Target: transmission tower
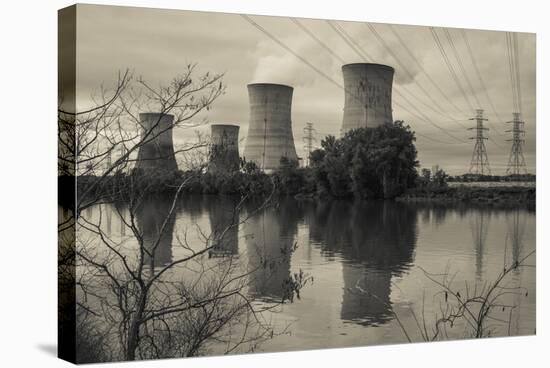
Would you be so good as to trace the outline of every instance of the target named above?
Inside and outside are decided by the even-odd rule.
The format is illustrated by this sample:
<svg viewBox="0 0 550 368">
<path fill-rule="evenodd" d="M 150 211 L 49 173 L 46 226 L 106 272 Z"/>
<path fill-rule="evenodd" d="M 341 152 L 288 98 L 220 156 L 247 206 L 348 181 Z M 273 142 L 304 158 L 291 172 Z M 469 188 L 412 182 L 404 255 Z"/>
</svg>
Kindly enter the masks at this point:
<svg viewBox="0 0 550 368">
<path fill-rule="evenodd" d="M 476 127 L 472 128 L 468 128 L 468 130 L 475 130 L 476 136 L 469 139 L 475 139 L 475 144 L 471 160 L 470 169 L 470 173 L 478 175 L 490 175 L 491 173 L 487 152 L 484 141 L 488 139 L 483 132 L 490 130 L 482 125 L 485 123 L 483 122 L 489 120 L 483 117 L 483 109 L 476 109 L 476 117 L 469 120 L 476 120 Z"/>
<path fill-rule="evenodd" d="M 523 145 L 525 141 L 523 137 L 525 136 L 524 123 L 520 117 L 520 113 L 513 113 L 513 120 L 508 122 L 509 123 L 513 124 L 512 129 L 505 132 L 512 132 L 512 139 L 506 140 L 512 142 L 512 145 L 509 158 L 507 170 L 507 174 L 515 175 L 519 175 L 523 173 L 527 173 L 525 161 L 523 153 Z"/>
<path fill-rule="evenodd" d="M 314 136 L 315 130 L 312 123 L 306 123 L 306 127 L 304 128 L 304 132 L 305 136 L 303 137 L 305 152 L 306 150 L 305 167 L 310 166 L 310 155 L 313 150 L 313 142 L 317 141 L 316 140 Z"/>
</svg>

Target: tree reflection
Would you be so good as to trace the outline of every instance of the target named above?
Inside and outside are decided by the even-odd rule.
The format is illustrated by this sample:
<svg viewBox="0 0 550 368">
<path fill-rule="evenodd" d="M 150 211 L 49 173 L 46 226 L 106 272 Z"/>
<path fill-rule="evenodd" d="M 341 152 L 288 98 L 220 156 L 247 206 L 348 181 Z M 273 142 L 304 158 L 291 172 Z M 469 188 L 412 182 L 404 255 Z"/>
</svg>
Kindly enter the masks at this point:
<svg viewBox="0 0 550 368">
<path fill-rule="evenodd" d="M 359 202 L 335 201 L 323 204 L 314 209 L 310 221 L 310 235 L 316 242 L 324 245 L 323 251 L 327 254 L 338 254 L 345 259 L 342 265 L 344 288 L 341 315 L 343 320 L 365 325 L 373 325 L 385 323 L 393 316 L 390 297 L 392 277 L 400 275 L 410 267 L 417 238 L 417 215 L 415 210 L 404 204 L 391 202 Z"/>
<path fill-rule="evenodd" d="M 213 242 L 213 248 L 210 254 L 212 256 L 237 255 L 239 251 L 238 248 L 238 238 L 239 230 L 238 226 L 239 220 L 239 215 L 236 208 L 240 198 L 228 196 L 217 196 L 215 197 L 206 197 L 205 201 L 209 216 L 211 231 L 211 238 Z"/>
<path fill-rule="evenodd" d="M 180 197 L 178 202 L 179 210 L 188 214 L 192 222 L 197 222 L 199 218 L 203 213 L 204 207 L 204 202 L 207 196 L 197 195 L 193 195 L 189 196 L 184 196 Z"/>
<path fill-rule="evenodd" d="M 154 268 L 164 266 L 172 262 L 172 243 L 176 213 L 175 211 L 169 216 L 173 198 L 163 195 L 150 195 L 142 200 L 136 211 L 137 225 L 141 234 L 142 234 L 145 253 L 144 256 L 144 264 L 148 265 L 153 273 Z M 163 232 L 163 225 L 166 220 L 166 224 Z"/>
<path fill-rule="evenodd" d="M 255 270 L 251 273 L 249 286 L 251 294 L 258 298 L 269 300 L 280 300 L 284 298 L 286 293 L 285 286 L 290 277 L 290 262 L 298 227 L 298 222 L 303 216 L 301 208 L 294 200 L 284 199 L 276 206 L 263 209 L 243 225 L 249 265 L 249 270 Z"/>
</svg>

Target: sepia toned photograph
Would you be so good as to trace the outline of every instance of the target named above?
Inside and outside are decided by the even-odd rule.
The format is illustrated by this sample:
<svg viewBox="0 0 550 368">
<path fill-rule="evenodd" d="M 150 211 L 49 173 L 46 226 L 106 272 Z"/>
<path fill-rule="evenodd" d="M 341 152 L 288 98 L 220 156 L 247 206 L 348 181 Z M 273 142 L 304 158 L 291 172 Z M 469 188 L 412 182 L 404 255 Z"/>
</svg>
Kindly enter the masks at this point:
<svg viewBox="0 0 550 368">
<path fill-rule="evenodd" d="M 58 357 L 79 364 L 335 348 L 536 335 L 536 36 L 532 33 L 305 18 L 79 4 L 58 11 Z"/>
</svg>

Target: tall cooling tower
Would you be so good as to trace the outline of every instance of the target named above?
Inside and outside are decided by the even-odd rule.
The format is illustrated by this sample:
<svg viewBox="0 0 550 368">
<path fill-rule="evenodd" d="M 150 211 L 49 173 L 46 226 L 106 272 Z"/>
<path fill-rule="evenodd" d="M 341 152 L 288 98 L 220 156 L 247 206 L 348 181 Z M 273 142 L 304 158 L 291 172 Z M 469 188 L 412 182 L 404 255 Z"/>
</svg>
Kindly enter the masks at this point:
<svg viewBox="0 0 550 368">
<path fill-rule="evenodd" d="M 244 151 L 244 156 L 246 160 L 255 162 L 262 170 L 270 171 L 279 168 L 281 158 L 285 157 L 293 161 L 298 160 L 295 148 L 292 130 L 291 111 L 293 88 L 289 86 L 277 84 L 258 83 L 248 85 L 250 108 L 250 119 L 247 139 Z"/>
<path fill-rule="evenodd" d="M 366 63 L 356 63 L 352 64 L 347 64 L 342 66 L 345 92 L 345 99 L 343 123 L 341 133 L 344 134 L 350 130 L 360 128 L 374 128 L 386 123 L 392 123 L 392 86 L 394 71 L 392 67 L 386 65 Z"/>
<path fill-rule="evenodd" d="M 142 139 L 147 133 L 146 141 L 148 142 L 141 146 L 139 150 L 135 169 L 146 173 L 155 172 L 170 172 L 177 171 L 178 167 L 175 158 L 173 143 L 173 131 L 172 126 L 174 118 L 173 115 L 157 113 L 140 113 L 139 115 L 142 128 Z"/>
<path fill-rule="evenodd" d="M 221 124 L 211 125 L 211 137 L 210 158 L 208 170 L 213 173 L 224 173 L 238 171 L 240 166 L 240 159 L 238 147 L 239 126 L 235 125 Z"/>
</svg>

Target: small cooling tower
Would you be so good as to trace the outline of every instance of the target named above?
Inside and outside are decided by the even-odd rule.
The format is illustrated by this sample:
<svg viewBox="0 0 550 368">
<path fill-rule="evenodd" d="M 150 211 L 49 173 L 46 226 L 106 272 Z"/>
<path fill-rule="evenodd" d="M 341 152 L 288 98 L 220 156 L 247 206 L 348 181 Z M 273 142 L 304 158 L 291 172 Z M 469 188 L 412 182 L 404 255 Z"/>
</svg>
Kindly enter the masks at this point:
<svg viewBox="0 0 550 368">
<path fill-rule="evenodd" d="M 170 173 L 178 170 L 177 164 L 175 158 L 173 143 L 173 129 L 172 129 L 174 117 L 173 115 L 157 113 L 140 113 L 139 115 L 142 128 L 141 136 L 146 142 L 139 149 L 135 170 L 141 171 L 145 173 L 157 172 L 155 173 Z"/>
<path fill-rule="evenodd" d="M 240 166 L 240 159 L 238 147 L 239 126 L 235 125 L 219 124 L 211 125 L 211 137 L 210 158 L 208 171 L 214 173 L 225 173 L 238 171 Z"/>
<path fill-rule="evenodd" d="M 248 84 L 250 108 L 250 119 L 247 139 L 244 151 L 244 158 L 248 161 L 252 161 L 265 171 L 270 171 L 280 168 L 281 157 L 285 157 L 292 161 L 298 160 L 295 148 L 292 130 L 291 111 L 293 88 L 285 85 L 264 83 Z"/>
<path fill-rule="evenodd" d="M 355 63 L 353 64 L 347 64 L 342 66 L 345 92 L 345 99 L 343 123 L 341 133 L 344 134 L 350 130 L 360 128 L 374 128 L 384 124 L 393 122 L 392 115 L 392 86 L 394 71 L 392 67 L 386 65 L 366 63 Z"/>
</svg>

